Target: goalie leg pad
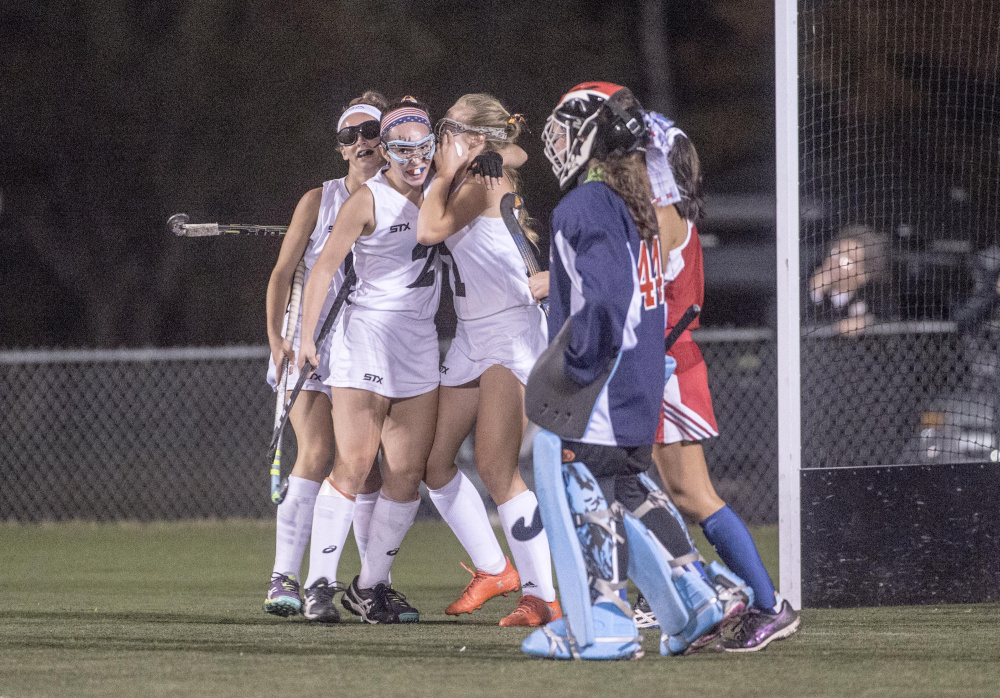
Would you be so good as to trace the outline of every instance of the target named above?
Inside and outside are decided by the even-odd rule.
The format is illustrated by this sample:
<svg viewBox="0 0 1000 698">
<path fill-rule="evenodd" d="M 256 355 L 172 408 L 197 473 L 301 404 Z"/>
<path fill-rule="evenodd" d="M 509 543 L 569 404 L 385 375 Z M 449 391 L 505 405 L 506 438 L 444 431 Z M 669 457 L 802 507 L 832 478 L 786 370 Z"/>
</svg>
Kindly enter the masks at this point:
<svg viewBox="0 0 1000 698">
<path fill-rule="evenodd" d="M 543 429 L 535 436 L 533 456 L 536 495 L 544 529 L 548 538 L 558 583 L 561 606 L 572 643 L 584 648 L 594 643 L 594 629 L 590 591 L 586 567 L 567 499 L 562 470 L 561 438 Z"/>
<path fill-rule="evenodd" d="M 680 633 L 669 635 L 665 632 L 661 637 L 661 654 L 668 655 L 682 654 L 704 636 L 710 634 L 723 619 L 725 614 L 723 603 L 719 599 L 714 588 L 707 583 L 702 575 L 697 570 L 689 570 L 674 579 L 674 583 L 690 615 L 689 622 Z"/>
<path fill-rule="evenodd" d="M 657 619 L 664 634 L 672 635 L 681 633 L 690 621 L 690 614 L 674 583 L 668 555 L 656 538 L 638 519 L 629 514 L 625 514 L 623 520 L 628 541 L 629 555 L 628 575 L 639 588 Z"/>
<path fill-rule="evenodd" d="M 594 604 L 591 610 L 596 635 L 594 643 L 582 648 L 567 630 L 565 617 L 536 630 L 522 642 L 522 651 L 530 655 L 551 659 L 618 660 L 640 659 L 643 655 L 642 640 L 632 619 L 613 603 L 604 601 Z"/>
<path fill-rule="evenodd" d="M 534 447 L 535 486 L 543 525 L 549 540 L 559 586 L 563 618 L 535 631 L 522 643 L 522 650 L 530 655 L 561 659 L 630 659 L 642 656 L 641 638 L 631 616 L 616 604 L 625 605 L 617 596 L 617 559 L 615 547 L 616 534 L 605 498 L 596 480 L 583 463 L 562 464 L 562 441 L 546 430 L 535 436 Z M 593 603 L 596 597 L 605 597 L 598 603 Z"/>
<path fill-rule="evenodd" d="M 753 605 L 755 598 L 753 588 L 728 568 L 714 560 L 709 566 L 709 576 L 715 583 L 717 594 L 724 604 L 726 617 L 732 616 Z M 741 603 L 743 608 L 736 609 Z"/>
</svg>

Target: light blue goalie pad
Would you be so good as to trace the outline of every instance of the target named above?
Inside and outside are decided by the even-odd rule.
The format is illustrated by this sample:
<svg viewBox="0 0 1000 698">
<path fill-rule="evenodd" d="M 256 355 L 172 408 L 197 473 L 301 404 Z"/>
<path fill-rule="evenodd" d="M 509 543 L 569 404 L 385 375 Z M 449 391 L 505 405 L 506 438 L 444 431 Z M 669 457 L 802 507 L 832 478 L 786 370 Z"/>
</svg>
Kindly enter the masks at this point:
<svg viewBox="0 0 1000 698">
<path fill-rule="evenodd" d="M 522 642 L 522 651 L 530 655 L 552 659 L 617 660 L 640 659 L 643 655 L 642 640 L 633 620 L 614 604 L 609 602 L 599 602 L 591 608 L 592 619 L 596 634 L 594 643 L 582 648 L 567 631 L 565 617 L 536 630 Z"/>
<path fill-rule="evenodd" d="M 649 604 L 659 623 L 662 631 L 666 636 L 680 633 L 689 623 L 690 615 L 674 583 L 668 554 L 652 533 L 635 517 L 626 513 L 623 518 L 628 545 L 629 556 L 628 575 L 638 587 Z"/>
<path fill-rule="evenodd" d="M 708 571 L 709 577 L 714 580 L 719 597 L 725 603 L 727 616 L 735 612 L 733 607 L 741 602 L 747 609 L 754 604 L 755 597 L 752 587 L 732 571 L 717 561 L 713 561 L 709 566 Z"/>
<path fill-rule="evenodd" d="M 533 457 L 536 495 L 544 529 L 548 538 L 558 583 L 561 606 L 566 622 L 562 631 L 567 643 L 583 650 L 595 643 L 595 635 L 590 586 L 580 543 L 567 499 L 567 492 L 564 484 L 561 452 L 562 448 L 561 439 L 550 431 L 542 430 L 535 436 Z M 529 654 L 537 653 L 528 649 L 527 640 L 522 648 Z"/>
<path fill-rule="evenodd" d="M 674 584 L 685 606 L 689 611 L 690 616 L 688 624 L 678 633 L 662 632 L 660 650 L 662 655 L 673 655 L 682 654 L 706 635 L 724 618 L 724 606 L 717 596 L 714 588 L 708 584 L 699 572 L 691 570 L 674 579 Z"/>
</svg>

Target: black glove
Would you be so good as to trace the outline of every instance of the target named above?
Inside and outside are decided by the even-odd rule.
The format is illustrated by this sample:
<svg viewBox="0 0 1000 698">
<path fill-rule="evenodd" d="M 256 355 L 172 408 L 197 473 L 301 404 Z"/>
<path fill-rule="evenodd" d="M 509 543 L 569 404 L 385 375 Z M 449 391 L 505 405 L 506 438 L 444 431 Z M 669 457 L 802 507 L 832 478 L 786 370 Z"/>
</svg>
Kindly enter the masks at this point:
<svg viewBox="0 0 1000 698">
<path fill-rule="evenodd" d="M 467 169 L 473 176 L 478 175 L 500 179 L 503 175 L 503 158 L 497 151 L 486 151 L 474 158 Z"/>
</svg>

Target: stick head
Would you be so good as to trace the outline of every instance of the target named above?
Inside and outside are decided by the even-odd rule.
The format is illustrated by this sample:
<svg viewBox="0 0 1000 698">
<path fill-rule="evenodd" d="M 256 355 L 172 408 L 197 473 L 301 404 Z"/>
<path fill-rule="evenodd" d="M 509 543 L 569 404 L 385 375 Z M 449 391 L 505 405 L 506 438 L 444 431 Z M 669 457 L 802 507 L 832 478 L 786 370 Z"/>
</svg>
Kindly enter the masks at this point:
<svg viewBox="0 0 1000 698">
<path fill-rule="evenodd" d="M 171 215 L 167 222 L 167 227 L 170 232 L 177 236 L 185 236 L 185 231 L 184 226 L 189 220 L 189 215 L 182 213 Z"/>
</svg>

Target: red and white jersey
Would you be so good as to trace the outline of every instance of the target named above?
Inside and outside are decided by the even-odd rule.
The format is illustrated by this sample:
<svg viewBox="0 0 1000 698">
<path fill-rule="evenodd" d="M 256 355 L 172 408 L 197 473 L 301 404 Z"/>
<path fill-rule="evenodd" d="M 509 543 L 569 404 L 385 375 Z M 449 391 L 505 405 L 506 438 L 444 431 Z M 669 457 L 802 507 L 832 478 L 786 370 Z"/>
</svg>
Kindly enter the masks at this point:
<svg viewBox="0 0 1000 698">
<path fill-rule="evenodd" d="M 702 248 L 696 227 L 691 221 L 687 221 L 688 233 L 684 243 L 669 252 L 667 266 L 664 270 L 664 295 L 667 305 L 667 319 L 666 328 L 667 334 L 674 327 L 686 311 L 692 304 L 703 305 L 704 297 L 704 272 Z M 698 329 L 700 320 L 696 317 L 688 329 Z"/>
<path fill-rule="evenodd" d="M 514 307 L 536 305 L 530 292 L 524 263 L 509 231 L 501 218 L 479 216 L 468 225 L 447 239 L 445 244 L 453 261 L 450 277 L 454 294 L 454 303 L 457 317 L 461 320 L 474 320 L 493 315 Z"/>
<path fill-rule="evenodd" d="M 692 304 L 703 306 L 704 296 L 704 272 L 702 248 L 696 227 L 692 222 L 687 221 L 688 235 L 682 244 L 669 252 L 667 266 L 664 272 L 664 296 L 667 316 L 665 333 L 669 333 Z M 677 363 L 676 373 L 682 373 L 703 360 L 700 350 L 691 338 L 690 330 L 700 327 L 697 316 L 676 342 L 668 354 L 674 357 Z"/>
<path fill-rule="evenodd" d="M 354 244 L 354 264 L 357 276 L 357 289 L 351 299 L 356 307 L 367 310 L 400 312 L 416 320 L 432 320 L 438 308 L 440 288 L 440 259 L 434 246 L 428 247 L 417 243 L 417 229 L 418 207 L 390 185 L 384 172 L 380 172 L 365 183 L 374 196 L 375 229 L 370 235 L 360 236 Z"/>
</svg>

